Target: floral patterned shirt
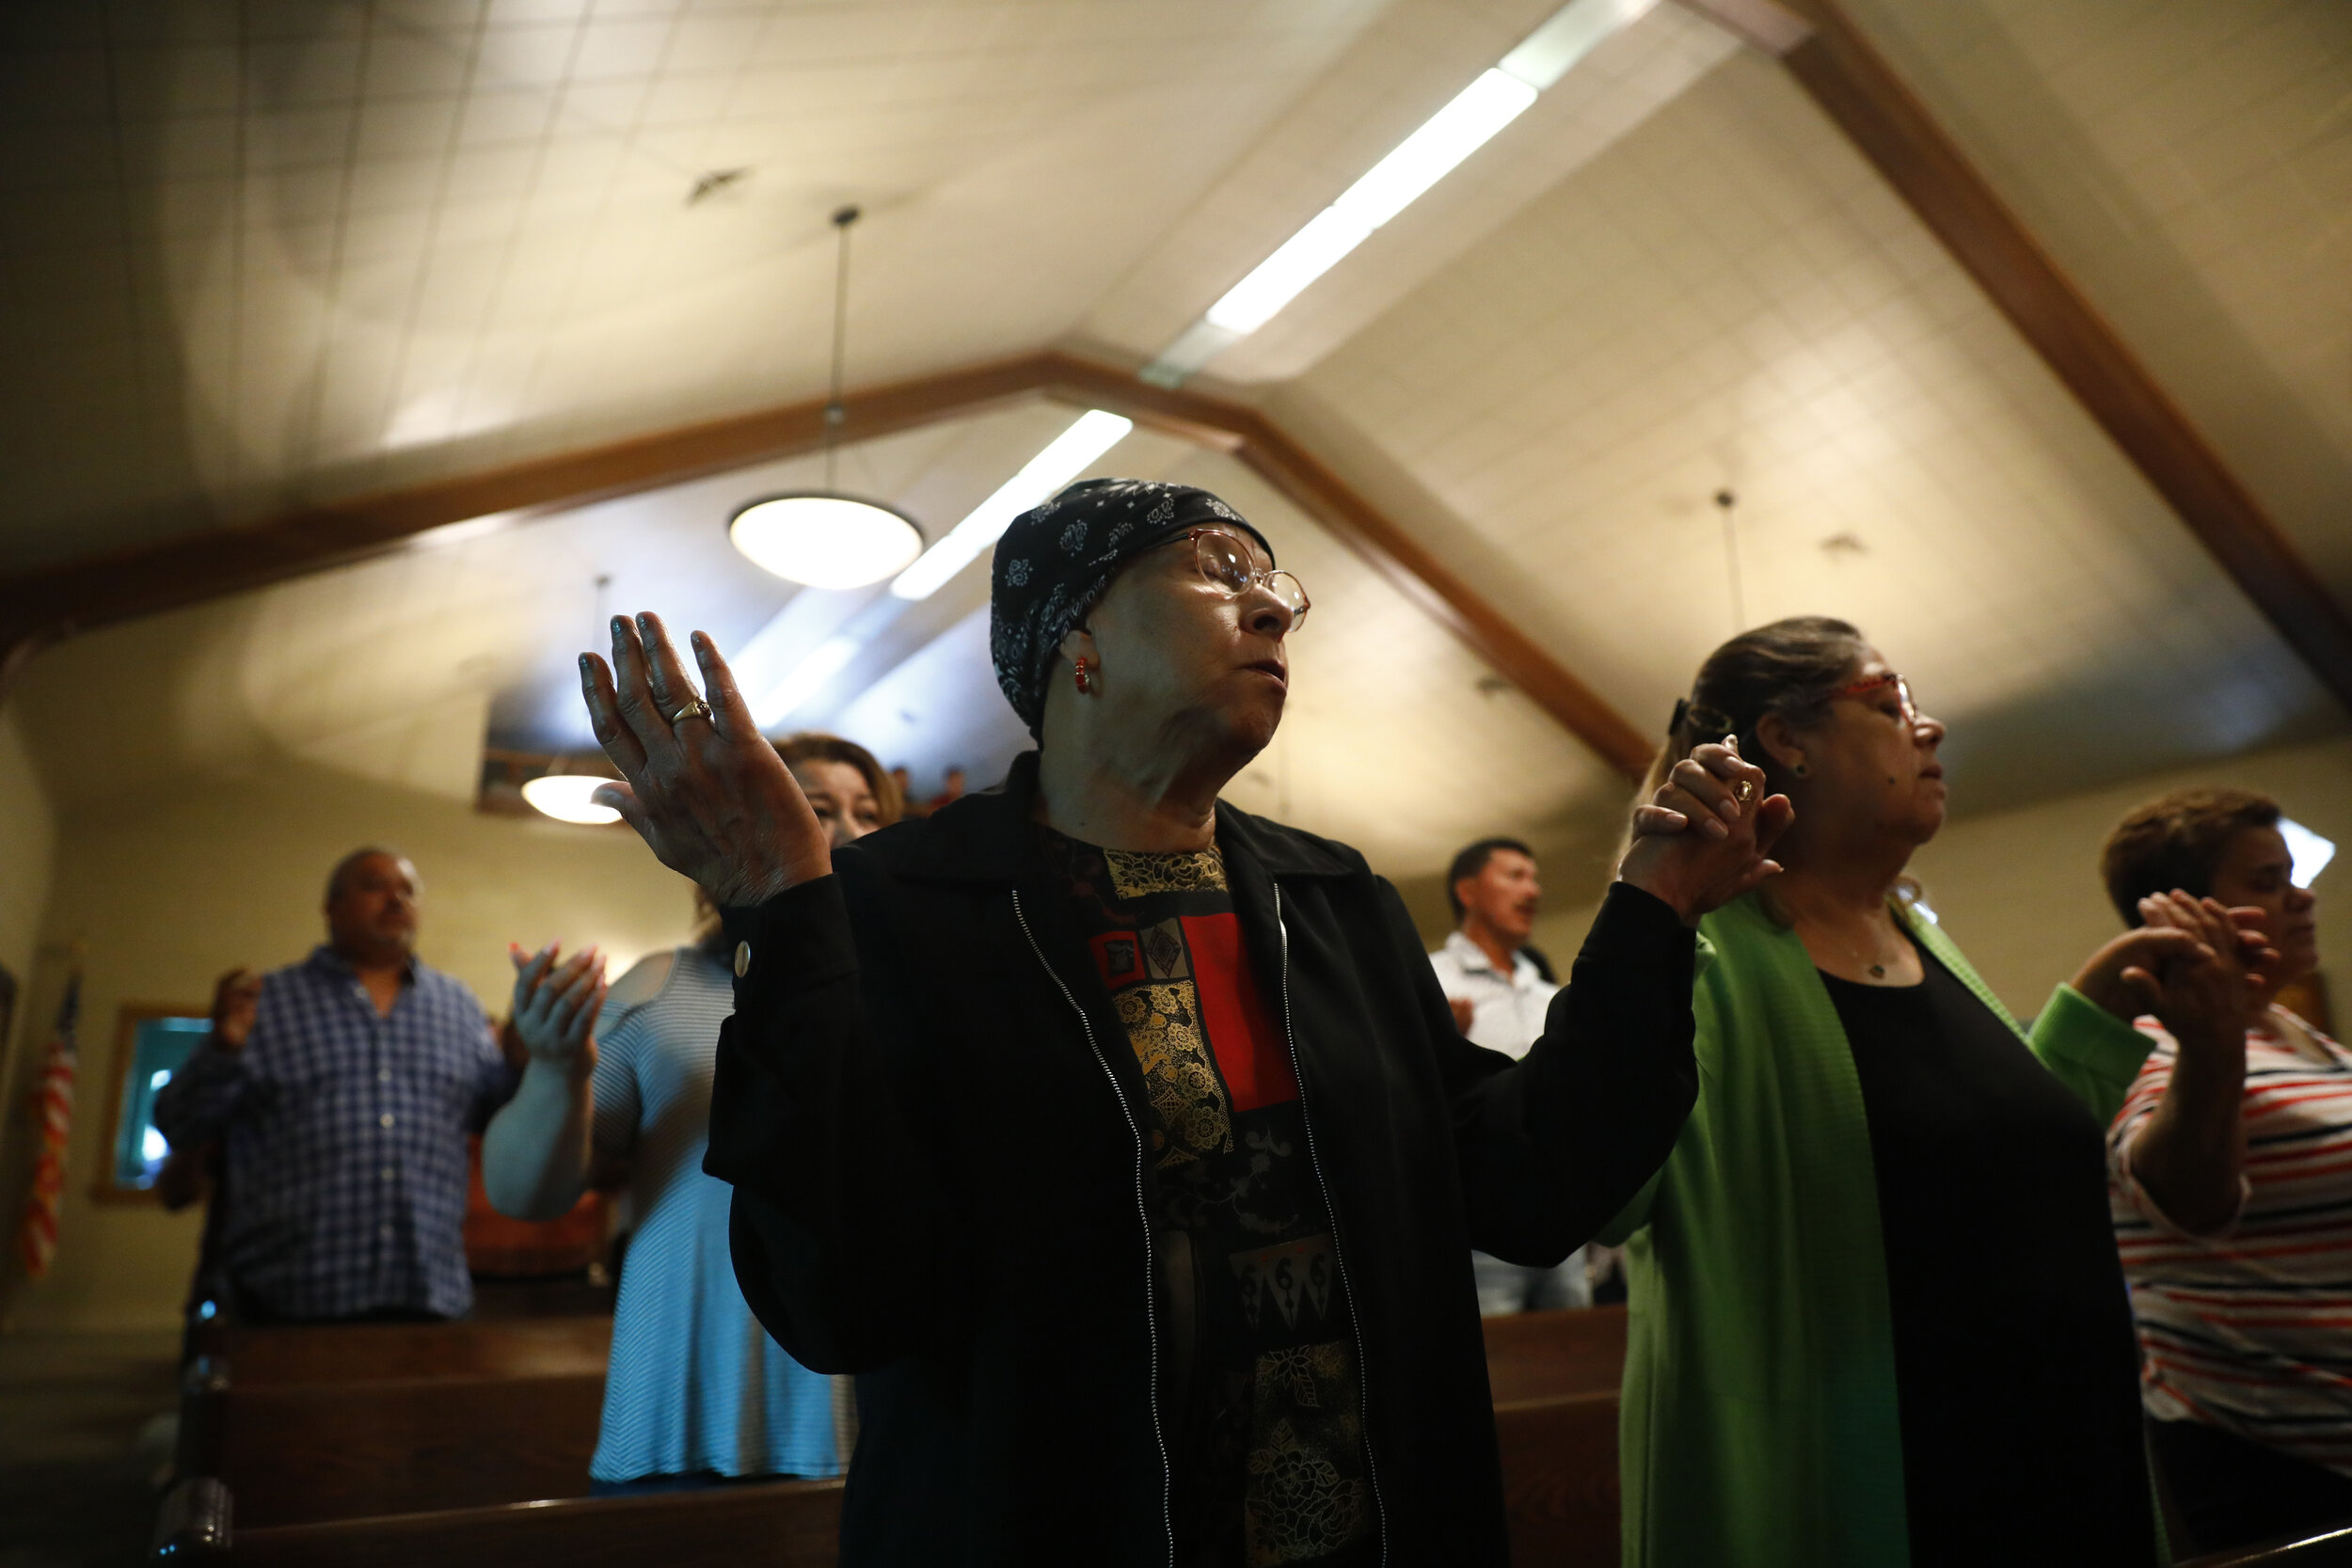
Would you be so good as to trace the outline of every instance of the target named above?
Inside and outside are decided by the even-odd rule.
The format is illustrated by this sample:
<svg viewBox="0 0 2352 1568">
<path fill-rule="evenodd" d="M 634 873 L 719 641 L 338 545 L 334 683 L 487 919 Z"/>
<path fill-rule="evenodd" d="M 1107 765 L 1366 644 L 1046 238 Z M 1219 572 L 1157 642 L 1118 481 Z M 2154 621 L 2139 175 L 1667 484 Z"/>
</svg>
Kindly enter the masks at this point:
<svg viewBox="0 0 2352 1568">
<path fill-rule="evenodd" d="M 1248 957 L 1218 851 L 1158 854 L 1098 849 L 1041 829 L 1049 859 L 1068 887 L 1079 927 L 1141 1068 L 1150 1105 L 1151 1159 L 1155 1166 L 1163 1338 L 1161 1408 L 1173 1466 L 1178 1563 L 1349 1566 L 1373 1560 L 1375 1531 L 1359 1372 L 1328 1207 L 1313 1166 L 1286 1037 Z"/>
</svg>

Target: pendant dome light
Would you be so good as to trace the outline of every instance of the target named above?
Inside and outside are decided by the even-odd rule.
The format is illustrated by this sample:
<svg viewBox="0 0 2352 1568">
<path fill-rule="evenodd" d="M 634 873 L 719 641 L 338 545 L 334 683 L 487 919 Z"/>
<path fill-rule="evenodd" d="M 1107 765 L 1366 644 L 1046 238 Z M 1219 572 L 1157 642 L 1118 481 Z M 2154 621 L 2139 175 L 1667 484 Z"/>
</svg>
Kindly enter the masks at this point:
<svg viewBox="0 0 2352 1568">
<path fill-rule="evenodd" d="M 526 803 L 545 816 L 567 823 L 598 826 L 621 821 L 621 813 L 589 799 L 596 787 L 618 781 L 612 772 L 573 768 L 571 752 L 564 752 L 550 758 L 544 774 L 520 783 L 519 793 Z M 596 620 L 592 625 L 601 626 L 609 624 L 609 594 L 612 578 L 609 573 L 599 573 L 594 579 Z M 593 767 L 604 767 L 600 758 Z"/>
<path fill-rule="evenodd" d="M 622 820 L 619 811 L 594 801 L 589 798 L 596 787 L 615 782 L 611 777 L 567 773 L 551 773 L 523 782 L 519 790 L 525 801 L 543 815 L 564 822 L 584 825 L 606 825 Z"/>
<path fill-rule="evenodd" d="M 832 214 L 838 237 L 830 397 L 824 412 L 824 483 L 822 490 L 788 493 L 756 499 L 740 507 L 729 520 L 730 538 L 737 548 L 758 566 L 783 578 L 820 589 L 850 589 L 898 574 L 920 555 L 925 544 L 919 529 L 906 515 L 878 501 L 839 492 L 835 487 L 836 436 L 845 417 L 842 390 L 845 356 L 850 230 L 861 215 L 858 207 L 847 205 Z"/>
</svg>

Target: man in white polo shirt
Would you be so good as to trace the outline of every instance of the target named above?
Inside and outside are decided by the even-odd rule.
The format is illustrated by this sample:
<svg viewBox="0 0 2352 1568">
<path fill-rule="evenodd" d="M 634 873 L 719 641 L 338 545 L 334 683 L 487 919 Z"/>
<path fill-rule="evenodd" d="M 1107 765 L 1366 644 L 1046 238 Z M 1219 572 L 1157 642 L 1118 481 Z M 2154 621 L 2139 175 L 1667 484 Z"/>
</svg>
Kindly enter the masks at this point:
<svg viewBox="0 0 2352 1568">
<path fill-rule="evenodd" d="M 1535 857 L 1523 842 L 1496 836 L 1474 842 L 1458 852 L 1448 871 L 1447 889 L 1457 927 L 1430 959 L 1464 1034 L 1474 1043 L 1520 1059 L 1542 1034 L 1550 999 L 1560 989 L 1544 958 L 1527 946 L 1541 896 Z M 1491 1315 L 1592 1304 L 1582 1248 L 1553 1268 L 1530 1268 L 1472 1252 L 1482 1314 Z"/>
</svg>

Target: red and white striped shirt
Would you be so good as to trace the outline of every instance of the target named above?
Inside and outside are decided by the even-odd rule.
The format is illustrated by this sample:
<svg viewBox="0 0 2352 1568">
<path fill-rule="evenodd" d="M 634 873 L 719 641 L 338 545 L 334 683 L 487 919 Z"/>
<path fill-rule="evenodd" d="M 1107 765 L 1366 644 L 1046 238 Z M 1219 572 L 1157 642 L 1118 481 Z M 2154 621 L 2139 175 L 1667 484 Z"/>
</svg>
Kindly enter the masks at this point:
<svg viewBox="0 0 2352 1568">
<path fill-rule="evenodd" d="M 2192 1236 L 2169 1221 L 2131 1171 L 2130 1143 L 2156 1109 L 2171 1075 L 2177 1045 L 2152 1018 L 2138 1023 L 2156 1042 L 2109 1131 L 2110 1204 L 2141 1343 L 2143 1404 L 2155 1418 L 2198 1420 L 2352 1475 L 2352 1054 L 2287 1010 L 2275 1006 L 2249 1035 L 2242 1115 L 2247 1148 L 2238 1213 L 2211 1236 Z"/>
</svg>

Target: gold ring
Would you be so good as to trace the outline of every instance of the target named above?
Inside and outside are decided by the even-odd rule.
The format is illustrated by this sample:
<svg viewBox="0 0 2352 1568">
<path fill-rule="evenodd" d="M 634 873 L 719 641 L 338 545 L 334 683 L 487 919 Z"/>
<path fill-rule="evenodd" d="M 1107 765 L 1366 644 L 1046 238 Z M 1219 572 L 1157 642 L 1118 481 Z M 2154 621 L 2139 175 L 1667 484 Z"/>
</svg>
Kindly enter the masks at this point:
<svg viewBox="0 0 2352 1568">
<path fill-rule="evenodd" d="M 1752 780 L 1741 778 L 1735 782 L 1733 792 L 1735 799 L 1740 805 L 1744 806 L 1754 800 L 1756 790 Z"/>
<path fill-rule="evenodd" d="M 707 702 L 697 696 L 682 706 L 669 718 L 674 729 L 691 718 L 711 719 L 713 711 Z"/>
</svg>

